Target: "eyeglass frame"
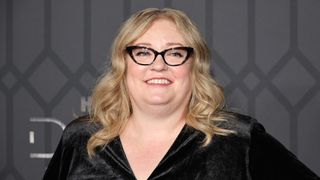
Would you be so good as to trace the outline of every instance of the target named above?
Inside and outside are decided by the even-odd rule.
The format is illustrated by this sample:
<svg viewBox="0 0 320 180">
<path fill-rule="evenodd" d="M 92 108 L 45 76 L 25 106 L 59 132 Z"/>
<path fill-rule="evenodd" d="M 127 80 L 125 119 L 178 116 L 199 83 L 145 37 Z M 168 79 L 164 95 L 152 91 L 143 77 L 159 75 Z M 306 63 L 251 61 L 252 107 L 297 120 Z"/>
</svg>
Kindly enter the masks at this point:
<svg viewBox="0 0 320 180">
<path fill-rule="evenodd" d="M 158 56 L 160 54 L 162 58 L 166 65 L 171 66 L 179 66 L 185 63 L 193 53 L 193 48 L 191 47 L 186 47 L 182 46 L 170 48 L 164 50 L 160 52 L 157 51 L 151 48 L 146 47 L 142 46 L 127 46 L 125 49 L 126 51 L 134 62 L 137 64 L 144 66 L 148 66 L 153 64 Z M 154 59 L 150 62 L 152 63 L 146 64 L 140 63 L 136 61 L 133 55 L 132 51 L 137 48 L 140 48 L 147 49 L 153 52 L 154 54 Z M 165 59 L 165 53 L 169 51 L 169 50 L 173 50 L 175 49 L 181 49 L 186 50 L 187 54 L 185 58 L 181 63 L 172 65 L 173 64 L 169 64 Z"/>
</svg>

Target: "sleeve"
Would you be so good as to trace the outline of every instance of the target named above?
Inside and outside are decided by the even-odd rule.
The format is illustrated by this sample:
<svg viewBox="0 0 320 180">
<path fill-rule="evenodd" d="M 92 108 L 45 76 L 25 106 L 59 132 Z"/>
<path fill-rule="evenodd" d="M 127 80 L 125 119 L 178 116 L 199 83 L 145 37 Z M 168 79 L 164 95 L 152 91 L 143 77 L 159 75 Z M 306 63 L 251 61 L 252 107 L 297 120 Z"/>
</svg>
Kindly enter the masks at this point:
<svg viewBox="0 0 320 180">
<path fill-rule="evenodd" d="M 67 178 L 68 172 L 70 168 L 70 164 L 72 160 L 72 151 L 64 145 L 63 140 L 63 138 L 62 137 L 56 149 L 52 158 L 51 159 L 49 164 L 43 177 L 43 180 L 63 180 Z"/>
<path fill-rule="evenodd" d="M 249 169 L 253 180 L 265 180 L 270 179 L 274 180 L 281 179 L 290 179 L 313 180 L 320 180 L 320 178 L 308 168 L 304 164 L 298 160 L 296 156 L 288 150 L 278 141 L 266 132 L 261 124 L 255 123 L 253 126 L 251 133 L 251 141 L 249 153 Z"/>
</svg>

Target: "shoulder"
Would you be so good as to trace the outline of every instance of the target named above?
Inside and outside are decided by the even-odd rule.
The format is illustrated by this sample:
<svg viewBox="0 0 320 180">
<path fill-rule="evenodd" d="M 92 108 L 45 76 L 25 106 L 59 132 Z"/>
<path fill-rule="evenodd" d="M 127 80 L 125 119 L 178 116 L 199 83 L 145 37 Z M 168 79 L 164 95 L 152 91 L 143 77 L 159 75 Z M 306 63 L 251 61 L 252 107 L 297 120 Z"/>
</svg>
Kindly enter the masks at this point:
<svg viewBox="0 0 320 180">
<path fill-rule="evenodd" d="M 82 116 L 75 119 L 70 122 L 66 127 L 63 132 L 61 142 L 62 140 L 62 145 L 66 147 L 78 145 L 85 143 L 86 143 L 89 138 L 96 132 L 100 129 L 100 125 L 96 123 L 91 120 L 89 115 L 85 115 L 87 116 Z"/>
<path fill-rule="evenodd" d="M 248 115 L 232 112 L 225 112 L 225 120 L 218 124 L 218 127 L 234 131 L 236 136 L 245 137 L 250 138 L 253 131 L 255 132 L 258 131 L 264 132 L 265 131 L 263 126 L 254 118 Z"/>
</svg>

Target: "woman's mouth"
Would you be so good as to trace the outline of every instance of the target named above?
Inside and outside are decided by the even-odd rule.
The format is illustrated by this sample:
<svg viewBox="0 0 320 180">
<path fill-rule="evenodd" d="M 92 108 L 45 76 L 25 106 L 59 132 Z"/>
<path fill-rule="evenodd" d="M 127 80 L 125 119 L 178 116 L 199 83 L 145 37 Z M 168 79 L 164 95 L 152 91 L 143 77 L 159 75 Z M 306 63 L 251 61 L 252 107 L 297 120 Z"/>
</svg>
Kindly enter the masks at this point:
<svg viewBox="0 0 320 180">
<path fill-rule="evenodd" d="M 167 85 L 172 83 L 171 81 L 165 78 L 153 78 L 155 79 L 150 79 L 146 81 L 147 84 L 154 85 Z"/>
</svg>

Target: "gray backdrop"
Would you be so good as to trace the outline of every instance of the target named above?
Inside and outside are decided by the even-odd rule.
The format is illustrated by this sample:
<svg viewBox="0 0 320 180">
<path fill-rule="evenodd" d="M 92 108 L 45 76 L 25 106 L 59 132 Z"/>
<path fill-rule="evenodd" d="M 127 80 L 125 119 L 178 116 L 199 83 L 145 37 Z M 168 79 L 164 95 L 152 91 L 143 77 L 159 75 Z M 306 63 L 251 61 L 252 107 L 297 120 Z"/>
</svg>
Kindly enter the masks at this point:
<svg viewBox="0 0 320 180">
<path fill-rule="evenodd" d="M 0 0 L 0 142 L 0 180 L 23 179 L 33 180 L 41 178 L 60 137 L 63 127 L 75 117 L 87 113 L 90 90 L 97 77 L 103 70 L 107 61 L 109 47 L 119 26 L 131 13 L 146 7 L 173 7 L 185 11 L 198 25 L 212 51 L 214 65 L 212 71 L 220 83 L 224 86 L 230 108 L 255 117 L 264 124 L 267 130 L 293 152 L 316 173 L 320 175 L 320 123 L 319 119 L 320 115 L 320 4 L 320 0 L 171 0 L 142 0 L 136 1 L 118 0 Z"/>
</svg>

